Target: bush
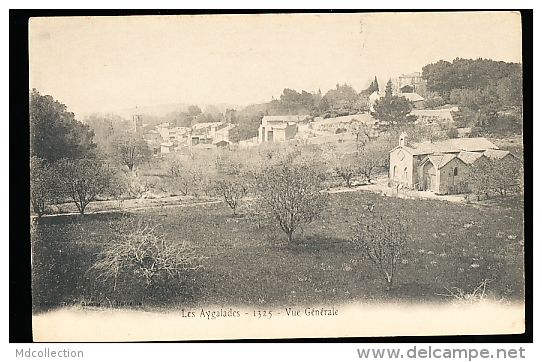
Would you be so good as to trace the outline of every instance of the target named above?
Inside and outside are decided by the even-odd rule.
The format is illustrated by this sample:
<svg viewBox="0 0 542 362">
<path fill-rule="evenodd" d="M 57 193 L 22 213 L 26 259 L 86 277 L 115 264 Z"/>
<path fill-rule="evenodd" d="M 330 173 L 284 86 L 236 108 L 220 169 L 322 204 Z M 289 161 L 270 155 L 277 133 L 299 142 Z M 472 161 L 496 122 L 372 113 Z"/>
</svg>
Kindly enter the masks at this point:
<svg viewBox="0 0 542 362">
<path fill-rule="evenodd" d="M 447 135 L 450 138 L 458 138 L 459 136 L 459 131 L 454 127 L 453 127 L 448 130 Z"/>
<path fill-rule="evenodd" d="M 119 283 L 129 286 L 135 283 L 148 287 L 157 283 L 180 278 L 185 272 L 199 268 L 198 261 L 194 250 L 186 241 L 174 241 L 166 240 L 164 235 L 156 233 L 154 228 L 143 224 L 140 220 L 136 222 L 125 218 L 113 233 L 113 239 L 106 243 L 89 272 L 98 279 L 112 284 L 115 292 Z"/>
</svg>

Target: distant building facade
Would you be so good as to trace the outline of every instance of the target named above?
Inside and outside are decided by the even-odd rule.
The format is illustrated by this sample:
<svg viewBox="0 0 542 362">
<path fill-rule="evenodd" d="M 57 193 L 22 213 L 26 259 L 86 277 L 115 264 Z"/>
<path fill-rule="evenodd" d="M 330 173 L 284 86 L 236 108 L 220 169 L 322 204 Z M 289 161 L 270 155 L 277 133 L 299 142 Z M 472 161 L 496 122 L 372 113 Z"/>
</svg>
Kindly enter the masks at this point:
<svg viewBox="0 0 542 362">
<path fill-rule="evenodd" d="M 258 130 L 258 143 L 269 142 L 282 142 L 294 139 L 298 131 L 298 123 L 308 119 L 310 116 L 264 116 L 262 119 L 261 124 Z"/>
<path fill-rule="evenodd" d="M 420 84 L 421 84 L 423 80 L 422 77 L 422 73 L 420 72 L 412 72 L 414 73 L 404 74 L 399 77 L 399 89 L 401 89 L 405 86 L 410 86 L 413 88 L 413 92 L 415 92 Z"/>
</svg>

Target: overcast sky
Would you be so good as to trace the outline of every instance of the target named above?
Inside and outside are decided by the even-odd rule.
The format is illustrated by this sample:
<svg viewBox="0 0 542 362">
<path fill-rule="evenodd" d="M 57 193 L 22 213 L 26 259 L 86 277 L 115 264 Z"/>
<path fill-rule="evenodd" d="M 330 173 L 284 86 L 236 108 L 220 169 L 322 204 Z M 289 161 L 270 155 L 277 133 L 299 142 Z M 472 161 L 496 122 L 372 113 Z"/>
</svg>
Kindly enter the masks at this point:
<svg viewBox="0 0 542 362">
<path fill-rule="evenodd" d="M 382 87 L 389 78 L 421 70 L 424 65 L 443 59 L 451 61 L 455 58 L 486 58 L 511 62 L 521 62 L 521 19 L 518 13 L 424 13 L 259 15 L 169 16 L 164 17 L 34 18 L 29 23 L 30 49 L 30 88 L 36 88 L 43 94 L 50 94 L 77 114 L 109 111 L 126 108 L 173 103 L 231 103 L 243 105 L 268 101 L 279 97 L 284 88 L 325 92 L 339 84 L 348 83 L 358 91 L 367 87 L 376 74 Z"/>
</svg>

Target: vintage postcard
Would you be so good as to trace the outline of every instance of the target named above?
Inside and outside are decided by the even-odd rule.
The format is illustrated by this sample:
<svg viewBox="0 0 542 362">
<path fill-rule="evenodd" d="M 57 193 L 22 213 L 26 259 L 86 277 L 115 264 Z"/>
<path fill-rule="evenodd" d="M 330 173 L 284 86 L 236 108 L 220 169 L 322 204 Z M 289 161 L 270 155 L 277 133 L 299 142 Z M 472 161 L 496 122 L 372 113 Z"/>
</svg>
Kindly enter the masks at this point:
<svg viewBox="0 0 542 362">
<path fill-rule="evenodd" d="M 32 283 L 34 341 L 149 341 L 398 336 L 517 334 L 525 331 L 522 33 L 520 13 L 504 12 L 440 12 L 137 16 L 107 17 L 36 17 L 29 20 Z"/>
</svg>

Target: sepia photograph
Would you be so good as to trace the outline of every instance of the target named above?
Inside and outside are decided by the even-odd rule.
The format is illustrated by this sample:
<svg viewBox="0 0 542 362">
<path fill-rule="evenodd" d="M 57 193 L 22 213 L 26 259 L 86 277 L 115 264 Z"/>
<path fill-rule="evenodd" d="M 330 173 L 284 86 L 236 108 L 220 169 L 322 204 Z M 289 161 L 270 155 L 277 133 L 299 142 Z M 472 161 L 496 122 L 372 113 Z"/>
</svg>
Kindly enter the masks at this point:
<svg viewBox="0 0 542 362">
<path fill-rule="evenodd" d="M 440 12 L 279 13 L 249 14 L 30 17 L 29 22 L 30 214 L 33 339 L 38 342 L 205 341 L 302 338 L 509 335 L 525 333 L 526 270 L 525 265 L 522 14 L 510 11 Z"/>
</svg>

